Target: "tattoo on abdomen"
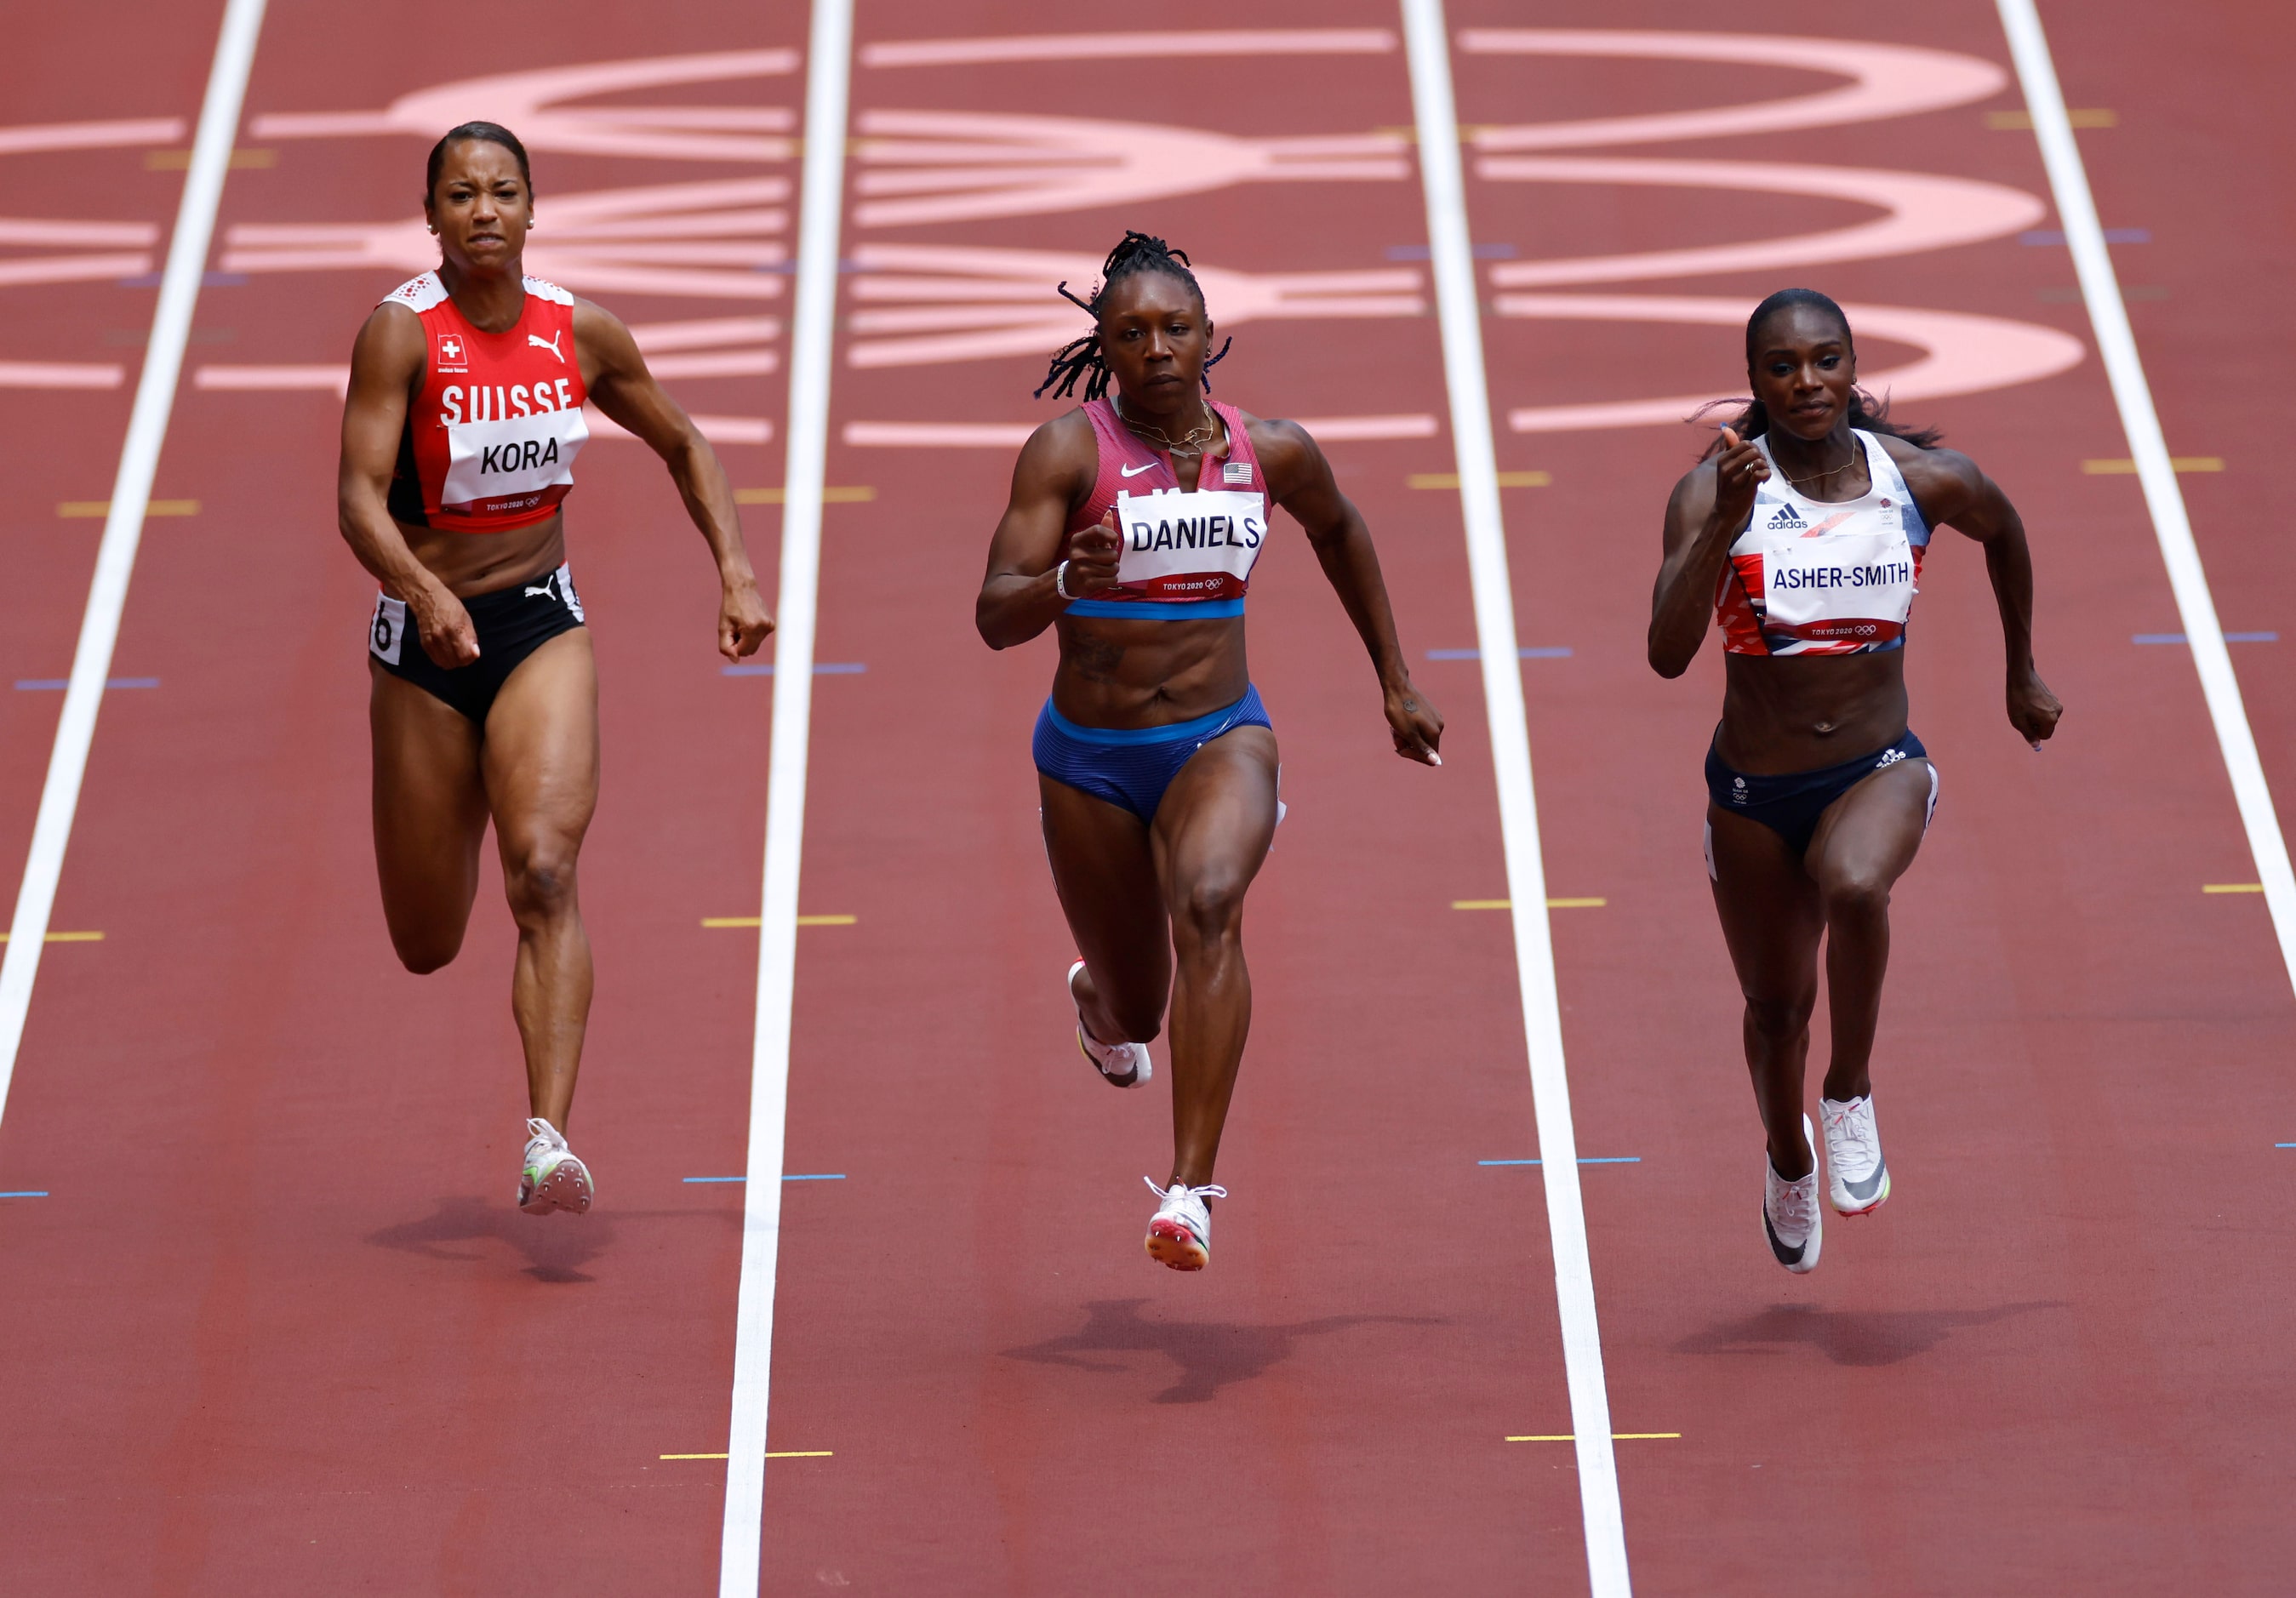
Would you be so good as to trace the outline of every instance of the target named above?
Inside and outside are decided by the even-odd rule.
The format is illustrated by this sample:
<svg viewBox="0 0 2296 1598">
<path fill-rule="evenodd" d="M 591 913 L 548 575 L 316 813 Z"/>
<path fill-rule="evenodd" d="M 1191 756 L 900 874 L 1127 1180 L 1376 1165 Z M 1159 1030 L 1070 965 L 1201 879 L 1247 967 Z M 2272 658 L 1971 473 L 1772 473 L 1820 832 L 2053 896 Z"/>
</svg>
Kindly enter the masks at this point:
<svg viewBox="0 0 2296 1598">
<path fill-rule="evenodd" d="M 1112 681 L 1126 652 L 1125 648 L 1103 638 L 1081 635 L 1073 640 L 1071 660 L 1078 674 L 1087 681 L 1099 682 Z"/>
</svg>

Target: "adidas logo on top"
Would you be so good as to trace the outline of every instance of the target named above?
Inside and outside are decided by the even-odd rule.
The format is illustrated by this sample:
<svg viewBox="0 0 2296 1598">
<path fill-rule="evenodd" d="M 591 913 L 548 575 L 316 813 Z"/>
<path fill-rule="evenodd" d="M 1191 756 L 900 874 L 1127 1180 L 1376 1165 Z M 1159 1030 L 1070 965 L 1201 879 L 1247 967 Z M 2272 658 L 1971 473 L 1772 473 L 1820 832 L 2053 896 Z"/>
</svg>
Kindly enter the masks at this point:
<svg viewBox="0 0 2296 1598">
<path fill-rule="evenodd" d="M 1808 525 L 1791 502 L 1782 507 L 1767 524 L 1767 529 L 1771 530 L 1786 530 L 1806 529 Z"/>
</svg>

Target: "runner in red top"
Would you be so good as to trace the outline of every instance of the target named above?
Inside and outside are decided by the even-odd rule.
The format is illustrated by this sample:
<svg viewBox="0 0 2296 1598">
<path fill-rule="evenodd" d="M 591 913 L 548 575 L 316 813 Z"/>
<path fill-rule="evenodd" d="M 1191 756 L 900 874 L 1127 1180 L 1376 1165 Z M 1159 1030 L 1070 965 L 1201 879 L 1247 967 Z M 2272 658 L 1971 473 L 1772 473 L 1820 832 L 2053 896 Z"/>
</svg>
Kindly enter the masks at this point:
<svg viewBox="0 0 2296 1598">
<path fill-rule="evenodd" d="M 355 345 L 343 426 L 338 511 L 342 536 L 381 586 L 369 628 L 375 845 L 386 922 L 400 961 L 418 975 L 443 968 L 459 952 L 476 892 L 480 847 L 490 818 L 520 937 L 512 1000 L 525 1055 L 529 1110 L 518 1202 L 530 1213 L 588 1210 L 595 1190 L 563 1138 L 592 994 L 592 960 L 577 897 L 577 858 L 595 804 L 599 761 L 594 659 L 566 557 L 562 504 L 587 434 L 586 400 L 660 454 L 716 561 L 722 586 L 718 645 L 729 660 L 752 654 L 773 628 L 743 546 L 730 488 L 711 447 L 650 375 L 627 327 L 605 311 L 521 270 L 522 242 L 535 222 L 528 155 L 515 136 L 494 124 L 469 123 L 450 131 L 430 152 L 424 204 L 442 263 L 390 295 L 369 317 Z"/>
</svg>

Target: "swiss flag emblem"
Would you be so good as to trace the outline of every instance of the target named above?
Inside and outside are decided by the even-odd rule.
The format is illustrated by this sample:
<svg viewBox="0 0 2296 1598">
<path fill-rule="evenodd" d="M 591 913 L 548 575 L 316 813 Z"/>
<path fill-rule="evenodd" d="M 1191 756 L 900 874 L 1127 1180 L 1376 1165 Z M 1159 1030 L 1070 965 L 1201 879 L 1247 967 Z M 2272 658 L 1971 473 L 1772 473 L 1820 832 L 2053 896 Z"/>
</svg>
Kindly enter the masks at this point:
<svg viewBox="0 0 2296 1598">
<path fill-rule="evenodd" d="M 437 335 L 435 368 L 440 371 L 467 372 L 467 356 L 465 341 L 458 335 L 447 332 Z"/>
</svg>

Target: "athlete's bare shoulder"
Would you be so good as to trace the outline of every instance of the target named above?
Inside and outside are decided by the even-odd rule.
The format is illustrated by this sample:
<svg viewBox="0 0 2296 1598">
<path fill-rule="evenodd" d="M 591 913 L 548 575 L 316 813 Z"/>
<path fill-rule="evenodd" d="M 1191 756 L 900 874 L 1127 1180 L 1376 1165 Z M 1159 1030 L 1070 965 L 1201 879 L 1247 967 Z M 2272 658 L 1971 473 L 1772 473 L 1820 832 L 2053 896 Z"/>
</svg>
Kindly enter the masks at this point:
<svg viewBox="0 0 2296 1598">
<path fill-rule="evenodd" d="M 1316 441 L 1301 423 L 1289 419 L 1264 419 L 1240 410 L 1252 449 L 1267 478 L 1268 490 L 1280 503 L 1297 487 L 1320 483 L 1330 477 L 1330 468 Z"/>
<path fill-rule="evenodd" d="M 372 308 L 355 340 L 351 363 L 353 389 L 375 381 L 390 384 L 404 384 L 423 370 L 427 355 L 422 319 L 413 308 L 395 300 L 387 300 Z"/>
<path fill-rule="evenodd" d="M 1667 517 L 1669 529 L 1678 525 L 1693 529 L 1702 525 L 1715 505 L 1718 486 L 1718 459 L 1711 457 L 1698 462 L 1679 478 L 1669 496 Z"/>
<path fill-rule="evenodd" d="M 1925 448 L 1893 435 L 1877 434 L 1876 438 L 1905 479 L 1906 486 L 1926 517 L 1933 520 L 1947 520 L 1974 501 L 1987 488 L 1987 479 L 1972 458 L 1959 451 L 1940 447 Z"/>
<path fill-rule="evenodd" d="M 1016 482 L 1023 477 L 1070 487 L 1081 478 L 1086 488 L 1097 476 L 1099 456 L 1095 430 L 1085 410 L 1078 406 L 1037 426 L 1023 444 L 1016 467 Z"/>
</svg>

